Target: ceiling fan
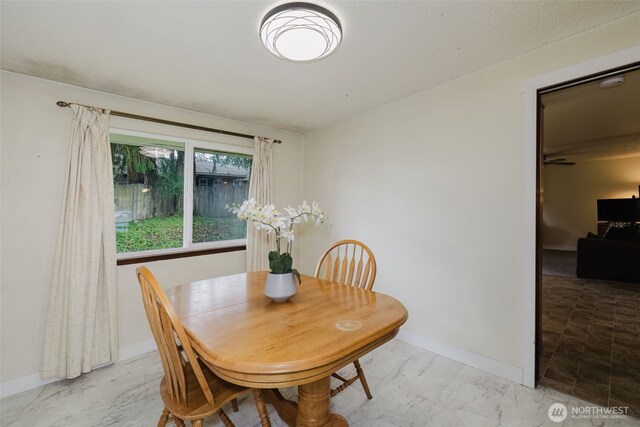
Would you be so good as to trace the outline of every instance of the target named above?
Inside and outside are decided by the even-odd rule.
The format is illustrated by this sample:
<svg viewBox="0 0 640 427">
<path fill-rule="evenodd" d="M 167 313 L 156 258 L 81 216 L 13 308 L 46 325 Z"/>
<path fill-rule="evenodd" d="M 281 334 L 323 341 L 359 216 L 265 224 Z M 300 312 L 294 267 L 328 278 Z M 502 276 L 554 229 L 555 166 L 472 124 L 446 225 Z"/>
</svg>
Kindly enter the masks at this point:
<svg viewBox="0 0 640 427">
<path fill-rule="evenodd" d="M 543 166 L 551 165 L 572 166 L 576 164 L 575 162 L 568 161 L 567 159 L 563 158 L 561 158 L 547 159 L 547 156 L 544 156 L 543 161 Z"/>
</svg>

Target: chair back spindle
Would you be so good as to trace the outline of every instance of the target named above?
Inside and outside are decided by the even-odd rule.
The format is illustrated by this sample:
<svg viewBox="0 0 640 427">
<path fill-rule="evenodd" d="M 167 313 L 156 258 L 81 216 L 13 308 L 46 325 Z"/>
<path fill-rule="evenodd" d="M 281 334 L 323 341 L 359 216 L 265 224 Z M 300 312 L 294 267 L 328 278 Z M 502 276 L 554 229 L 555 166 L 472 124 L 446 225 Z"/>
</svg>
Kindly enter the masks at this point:
<svg viewBox="0 0 640 427">
<path fill-rule="evenodd" d="M 332 245 L 321 257 L 316 267 L 315 276 L 322 279 L 370 290 L 373 286 L 376 274 L 376 263 L 375 258 L 371 250 L 364 244 L 356 240 L 341 240 Z"/>
</svg>

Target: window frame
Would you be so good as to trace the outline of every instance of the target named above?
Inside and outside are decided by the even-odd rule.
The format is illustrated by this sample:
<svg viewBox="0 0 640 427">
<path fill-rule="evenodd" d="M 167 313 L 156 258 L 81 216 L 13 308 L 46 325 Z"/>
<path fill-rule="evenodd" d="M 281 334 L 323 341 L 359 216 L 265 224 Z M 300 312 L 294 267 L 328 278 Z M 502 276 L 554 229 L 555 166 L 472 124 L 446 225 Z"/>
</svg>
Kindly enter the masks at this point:
<svg viewBox="0 0 640 427">
<path fill-rule="evenodd" d="M 194 177 L 194 152 L 199 149 L 224 154 L 248 156 L 253 158 L 254 152 L 253 147 L 245 147 L 229 144 L 224 142 L 181 137 L 110 127 L 109 134 L 118 134 L 164 141 L 169 145 L 183 144 L 185 160 L 184 164 L 183 189 L 183 246 L 178 248 L 158 249 L 143 251 L 116 253 L 117 265 L 123 265 L 186 257 L 245 250 L 246 246 L 246 238 L 213 242 L 207 242 L 193 243 L 193 194 L 196 183 Z"/>
</svg>

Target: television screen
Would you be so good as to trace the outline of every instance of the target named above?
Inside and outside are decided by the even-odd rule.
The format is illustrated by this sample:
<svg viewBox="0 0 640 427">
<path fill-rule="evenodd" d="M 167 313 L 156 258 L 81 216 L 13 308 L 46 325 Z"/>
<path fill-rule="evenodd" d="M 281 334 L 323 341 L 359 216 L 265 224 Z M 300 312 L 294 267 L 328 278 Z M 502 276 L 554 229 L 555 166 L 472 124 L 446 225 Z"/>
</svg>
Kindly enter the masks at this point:
<svg viewBox="0 0 640 427">
<path fill-rule="evenodd" d="M 612 221 L 631 222 L 640 221 L 640 198 L 632 198 L 628 199 L 601 199 L 597 200 L 598 221 Z"/>
</svg>

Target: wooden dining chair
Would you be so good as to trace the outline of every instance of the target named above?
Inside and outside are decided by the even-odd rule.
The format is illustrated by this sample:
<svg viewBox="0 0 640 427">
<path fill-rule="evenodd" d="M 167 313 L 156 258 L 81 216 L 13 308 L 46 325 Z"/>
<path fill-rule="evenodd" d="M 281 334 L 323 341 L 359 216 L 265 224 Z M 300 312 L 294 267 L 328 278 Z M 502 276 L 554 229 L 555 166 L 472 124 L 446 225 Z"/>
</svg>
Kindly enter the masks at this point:
<svg viewBox="0 0 640 427">
<path fill-rule="evenodd" d="M 316 267 L 315 276 L 319 278 L 337 283 L 356 287 L 371 290 L 376 276 L 376 262 L 372 251 L 364 244 L 356 240 L 342 240 L 333 244 L 321 257 Z M 359 379 L 368 399 L 373 399 L 363 370 L 358 359 L 354 363 L 356 375 L 347 379 L 336 373 L 331 375 L 343 383 L 330 391 L 332 397 L 339 393 Z"/>
<path fill-rule="evenodd" d="M 157 427 L 164 427 L 171 417 L 177 426 L 184 426 L 184 420 L 191 421 L 192 426 L 201 427 L 205 418 L 217 412 L 225 426 L 234 426 L 221 407 L 231 401 L 235 412 L 237 409 L 237 398 L 252 391 L 262 426 L 271 426 L 260 390 L 253 390 L 224 381 L 213 373 L 197 356 L 181 322 L 163 290 L 151 272 L 146 267 L 140 267 L 136 270 L 142 293 L 143 301 L 148 320 L 161 357 L 164 370 L 164 376 L 160 384 L 160 394 L 165 406 Z"/>
<path fill-rule="evenodd" d="M 369 290 L 371 290 L 376 276 L 376 263 L 375 258 L 371 250 L 364 244 L 356 240 L 340 240 L 332 245 L 321 257 L 316 267 L 315 276 L 319 278 L 337 283 L 349 285 Z"/>
</svg>

